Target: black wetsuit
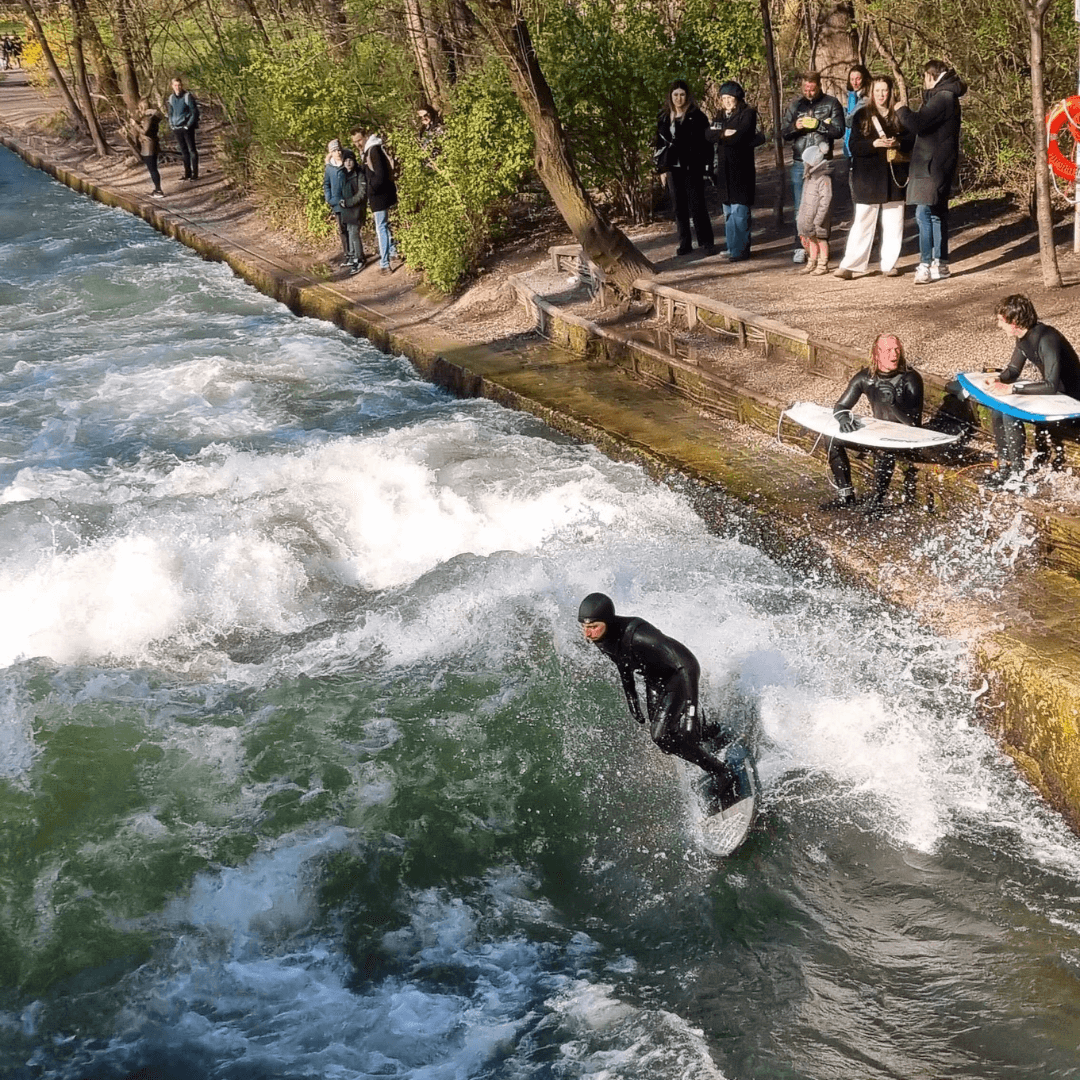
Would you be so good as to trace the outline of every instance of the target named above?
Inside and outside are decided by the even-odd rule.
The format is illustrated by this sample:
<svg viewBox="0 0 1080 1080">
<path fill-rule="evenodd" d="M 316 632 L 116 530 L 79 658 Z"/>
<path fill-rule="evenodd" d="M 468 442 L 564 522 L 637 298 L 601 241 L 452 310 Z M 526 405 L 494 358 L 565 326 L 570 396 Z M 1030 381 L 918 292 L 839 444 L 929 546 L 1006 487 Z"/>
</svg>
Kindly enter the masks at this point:
<svg viewBox="0 0 1080 1080">
<path fill-rule="evenodd" d="M 1013 393 L 1023 395 L 1064 394 L 1080 400 L 1080 360 L 1070 342 L 1056 329 L 1037 321 L 1016 343 L 1010 362 L 999 374 L 999 380 L 1006 384 L 1014 383 L 1019 377 L 1026 362 L 1032 363 L 1040 372 L 1042 379 L 1014 389 Z M 1010 468 L 1019 469 L 1023 465 L 1025 442 L 1023 421 L 993 409 L 991 419 L 998 455 L 1008 461 Z M 1061 468 L 1064 463 L 1063 435 L 1076 425 L 1071 422 L 1035 423 L 1036 465 L 1041 464 L 1049 457 L 1054 467 Z"/>
<path fill-rule="evenodd" d="M 874 374 L 867 368 L 857 373 L 850 381 L 844 393 L 833 406 L 834 414 L 849 413 L 861 397 L 865 395 L 876 418 L 913 426 L 921 426 L 924 390 L 922 376 L 915 370 L 897 371 L 889 375 Z M 895 469 L 897 454 L 874 450 L 874 486 L 872 500 L 880 502 L 888 488 Z M 846 449 L 841 442 L 834 440 L 829 447 L 828 460 L 836 484 L 840 489 L 852 487 L 850 463 Z M 915 471 L 913 464 L 905 469 L 905 495 L 914 487 Z"/>
<path fill-rule="evenodd" d="M 594 643 L 617 665 L 630 712 L 641 723 L 649 722 L 651 738 L 663 752 L 681 757 L 709 772 L 730 776 L 731 770 L 717 752 L 717 743 L 725 742 L 720 727 L 706 727 L 698 707 L 699 663 L 687 647 L 662 633 L 644 619 L 610 616 L 604 637 Z M 642 709 L 635 678 L 636 673 L 642 676 L 646 692 L 646 709 Z"/>
</svg>

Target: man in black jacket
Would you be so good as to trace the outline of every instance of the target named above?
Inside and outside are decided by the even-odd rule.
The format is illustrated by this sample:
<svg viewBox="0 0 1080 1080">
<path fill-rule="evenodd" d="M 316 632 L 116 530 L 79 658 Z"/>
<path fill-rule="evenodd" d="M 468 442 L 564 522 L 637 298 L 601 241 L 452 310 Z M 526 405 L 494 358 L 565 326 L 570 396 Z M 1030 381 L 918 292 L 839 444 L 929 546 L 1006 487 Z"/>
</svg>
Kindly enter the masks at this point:
<svg viewBox="0 0 1080 1080">
<path fill-rule="evenodd" d="M 1063 394 L 1080 400 L 1080 361 L 1074 348 L 1058 330 L 1038 321 L 1032 301 L 1023 294 L 1013 294 L 1000 301 L 995 309 L 998 326 L 1015 345 L 1009 362 L 989 389 L 996 394 L 1038 395 Z M 1020 478 L 1024 471 L 1025 436 L 1023 421 L 994 409 L 990 415 L 1000 465 L 986 481 L 989 486 L 1000 486 Z M 1072 425 L 1068 422 L 1034 424 L 1036 451 L 1033 467 L 1037 468 L 1048 463 L 1055 471 L 1064 467 L 1063 433 Z M 1027 362 L 1033 364 L 1043 377 L 1038 381 L 1014 386 Z"/>
<path fill-rule="evenodd" d="M 967 85 L 942 60 L 929 60 L 924 67 L 923 106 L 915 113 L 905 106 L 897 108 L 897 115 L 905 131 L 916 136 L 910 162 L 907 201 L 915 206 L 920 244 L 920 261 L 914 277 L 914 284 L 924 284 L 949 278 L 949 196 L 959 157 L 961 118 L 960 98 L 967 92 Z"/>
<path fill-rule="evenodd" d="M 802 81 L 803 95 L 790 103 L 782 121 L 781 133 L 784 140 L 792 144 L 793 157 L 790 173 L 793 198 L 794 215 L 797 219 L 803 185 L 804 169 L 802 155 L 805 149 L 812 145 L 820 145 L 826 159 L 833 157 L 833 140 L 843 138 L 846 128 L 843 108 L 837 98 L 822 93 L 820 73 L 812 70 L 804 75 Z M 792 256 L 795 263 L 805 262 L 806 254 L 796 232 L 796 245 Z"/>
<path fill-rule="evenodd" d="M 678 756 L 721 778 L 725 787 L 736 784 L 735 774 L 722 757 L 722 748 L 730 740 L 717 725 L 707 727 L 698 706 L 699 663 L 687 647 L 662 633 L 643 619 L 616 616 L 612 599 L 603 594 L 593 592 L 580 603 L 578 617 L 585 637 L 617 665 L 630 713 L 640 723 L 649 723 L 651 738 L 664 753 Z M 642 675 L 646 693 L 646 702 L 643 710 L 635 679 L 636 674 Z"/>
<path fill-rule="evenodd" d="M 924 390 L 922 377 L 917 371 L 908 368 L 900 340 L 893 334 L 881 334 L 875 339 L 871 351 L 871 365 L 853 376 L 843 394 L 833 406 L 842 433 L 852 433 L 859 427 L 851 410 L 864 394 L 876 418 L 913 426 L 921 426 Z M 837 490 L 836 497 L 823 504 L 822 510 L 854 508 L 856 503 L 848 454 L 844 444 L 834 439 L 829 446 L 828 460 Z M 884 498 L 896 466 L 897 454 L 874 450 L 874 487 L 862 506 L 869 517 L 878 517 L 883 513 Z M 904 502 L 910 504 L 915 498 L 916 467 L 909 462 L 904 471 Z"/>
<path fill-rule="evenodd" d="M 376 134 L 366 135 L 360 127 L 354 127 L 350 133 L 350 138 L 357 150 L 365 175 L 368 206 L 371 210 L 380 254 L 380 269 L 382 274 L 391 274 L 397 267 L 398 255 L 390 228 L 389 212 L 398 202 L 392 165 L 383 145 L 381 137 Z"/>
</svg>

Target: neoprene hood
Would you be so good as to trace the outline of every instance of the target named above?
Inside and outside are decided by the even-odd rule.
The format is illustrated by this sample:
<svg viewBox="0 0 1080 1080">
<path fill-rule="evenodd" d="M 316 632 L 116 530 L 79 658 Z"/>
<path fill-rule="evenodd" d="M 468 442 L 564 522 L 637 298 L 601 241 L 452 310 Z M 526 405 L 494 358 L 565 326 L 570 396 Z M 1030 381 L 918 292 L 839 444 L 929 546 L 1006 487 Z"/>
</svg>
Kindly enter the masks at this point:
<svg viewBox="0 0 1080 1080">
<path fill-rule="evenodd" d="M 585 597 L 579 606 L 578 621 L 582 623 L 592 621 L 610 623 L 615 616 L 615 610 L 613 602 L 607 595 L 600 593 L 592 593 Z"/>
</svg>

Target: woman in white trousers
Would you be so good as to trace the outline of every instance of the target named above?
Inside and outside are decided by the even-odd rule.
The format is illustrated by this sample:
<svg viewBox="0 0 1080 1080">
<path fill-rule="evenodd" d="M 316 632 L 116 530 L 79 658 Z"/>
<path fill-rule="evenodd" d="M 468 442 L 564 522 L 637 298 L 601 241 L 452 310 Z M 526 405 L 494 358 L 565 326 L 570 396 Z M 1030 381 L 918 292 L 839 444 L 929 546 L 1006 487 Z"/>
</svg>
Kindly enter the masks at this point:
<svg viewBox="0 0 1080 1080">
<path fill-rule="evenodd" d="M 906 161 L 913 139 L 904 133 L 895 112 L 894 84 L 890 77 L 880 76 L 873 79 L 869 103 L 856 115 L 850 143 L 855 211 L 844 254 L 835 275 L 844 280 L 869 271 L 870 257 L 879 222 L 881 227 L 881 270 L 887 276 L 898 276 L 897 264 L 902 246 L 908 165 Z"/>
</svg>

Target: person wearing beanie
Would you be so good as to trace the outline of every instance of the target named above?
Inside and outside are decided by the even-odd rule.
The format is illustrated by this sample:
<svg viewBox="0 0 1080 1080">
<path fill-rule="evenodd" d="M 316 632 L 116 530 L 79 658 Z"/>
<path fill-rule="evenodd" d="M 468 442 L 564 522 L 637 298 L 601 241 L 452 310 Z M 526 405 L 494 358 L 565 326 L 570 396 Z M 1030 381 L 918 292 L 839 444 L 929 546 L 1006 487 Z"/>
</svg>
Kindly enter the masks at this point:
<svg viewBox="0 0 1080 1080">
<path fill-rule="evenodd" d="M 651 737 L 661 751 L 681 758 L 718 777 L 725 789 L 738 783 L 735 774 L 722 755 L 732 736 L 717 725 L 707 725 L 698 706 L 699 663 L 690 650 L 643 619 L 616 615 L 613 600 L 603 593 L 591 593 L 580 603 L 578 614 L 584 637 L 616 664 L 631 715 L 640 723 L 648 723 Z M 643 676 L 647 700 L 643 709 L 635 679 L 636 674 Z"/>
<path fill-rule="evenodd" d="M 756 173 L 754 150 L 757 139 L 758 115 L 756 109 L 746 104 L 743 87 L 735 81 L 727 81 L 720 86 L 721 107 L 705 137 L 715 145 L 713 178 L 722 204 L 725 222 L 726 254 L 729 261 L 740 261 L 749 257 L 751 237 L 751 209 L 755 201 Z"/>
<path fill-rule="evenodd" d="M 800 239 L 807 253 L 806 264 L 802 272 L 823 275 L 828 272 L 829 242 L 831 227 L 832 182 L 831 161 L 827 158 L 821 145 L 812 144 L 803 151 L 804 180 L 797 221 Z"/>
</svg>

